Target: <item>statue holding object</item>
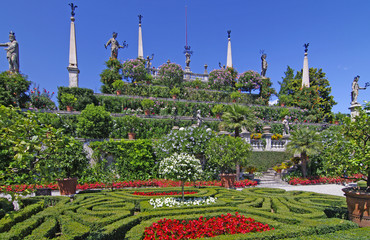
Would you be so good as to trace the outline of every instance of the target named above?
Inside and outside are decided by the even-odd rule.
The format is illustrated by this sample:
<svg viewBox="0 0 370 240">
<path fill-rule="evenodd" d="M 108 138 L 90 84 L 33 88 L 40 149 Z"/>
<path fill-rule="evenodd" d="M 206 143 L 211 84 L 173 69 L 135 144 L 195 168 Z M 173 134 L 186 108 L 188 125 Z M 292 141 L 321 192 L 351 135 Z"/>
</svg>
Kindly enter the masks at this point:
<svg viewBox="0 0 370 240">
<path fill-rule="evenodd" d="M 108 40 L 108 42 L 104 45 L 106 49 L 110 44 L 111 46 L 111 58 L 116 59 L 117 59 L 118 55 L 118 50 L 119 48 L 123 48 L 128 47 L 128 44 L 126 44 L 126 41 L 124 41 L 122 46 L 118 44 L 120 43 L 116 40 L 118 33 L 114 32 L 113 31 L 112 38 Z"/>
<path fill-rule="evenodd" d="M 154 54 L 150 55 L 153 56 L 151 58 L 148 56 L 147 55 L 146 62 L 146 68 L 149 69 L 150 69 L 152 65 L 151 61 L 153 60 L 154 56 Z"/>
<path fill-rule="evenodd" d="M 359 87 L 359 86 L 358 82 L 360 77 L 358 74 L 354 79 L 352 84 L 351 101 L 351 105 L 353 105 L 358 104 L 357 99 L 359 91 L 360 90 L 364 90 L 369 86 L 369 82 L 368 84 L 367 82 L 364 88 Z"/>
<path fill-rule="evenodd" d="M 4 49 L 7 51 L 7 57 L 9 64 L 9 71 L 14 72 L 19 72 L 19 48 L 18 43 L 15 38 L 15 33 L 11 31 L 9 34 L 9 41 L 11 42 L 4 43 L 0 43 L 0 46 L 4 47 L 8 47 Z"/>
<path fill-rule="evenodd" d="M 268 65 L 266 59 L 267 55 L 266 54 L 262 52 L 261 58 L 262 62 L 262 66 L 261 75 L 263 77 L 265 77 Z"/>
</svg>

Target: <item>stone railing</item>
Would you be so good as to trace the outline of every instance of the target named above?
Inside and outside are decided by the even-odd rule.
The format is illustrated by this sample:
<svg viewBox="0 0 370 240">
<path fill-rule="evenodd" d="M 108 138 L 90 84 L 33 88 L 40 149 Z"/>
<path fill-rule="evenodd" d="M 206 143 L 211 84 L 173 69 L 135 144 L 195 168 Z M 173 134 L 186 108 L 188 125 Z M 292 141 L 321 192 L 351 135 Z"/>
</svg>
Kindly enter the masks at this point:
<svg viewBox="0 0 370 240">
<path fill-rule="evenodd" d="M 187 81 L 193 81 L 197 79 L 201 80 L 203 82 L 208 82 L 208 74 L 201 74 L 197 73 L 189 72 L 184 71 L 184 80 Z M 147 71 L 155 78 L 159 78 L 159 69 L 157 68 L 152 68 Z"/>
<path fill-rule="evenodd" d="M 283 137 L 283 139 L 279 140 L 272 140 L 272 135 L 274 135 L 270 133 L 266 133 L 262 134 L 262 138 L 260 139 L 251 139 L 251 134 L 248 132 L 243 132 L 240 134 L 243 139 L 251 145 L 253 151 L 268 151 L 283 152 L 286 150 L 286 146 L 289 141 L 290 141 L 288 137 Z"/>
</svg>

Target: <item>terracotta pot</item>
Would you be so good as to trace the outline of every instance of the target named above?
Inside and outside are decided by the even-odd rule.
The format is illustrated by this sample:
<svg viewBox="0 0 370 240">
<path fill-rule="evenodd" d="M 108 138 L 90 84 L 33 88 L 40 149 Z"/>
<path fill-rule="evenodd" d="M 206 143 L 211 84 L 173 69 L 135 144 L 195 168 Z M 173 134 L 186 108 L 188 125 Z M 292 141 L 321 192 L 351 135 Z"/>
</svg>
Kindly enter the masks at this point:
<svg viewBox="0 0 370 240">
<path fill-rule="evenodd" d="M 127 134 L 129 135 L 128 136 L 129 140 L 131 140 L 135 139 L 136 133 L 131 132 Z"/>
<path fill-rule="evenodd" d="M 116 93 L 116 95 L 121 95 L 122 91 L 121 90 L 117 90 Z"/>
<path fill-rule="evenodd" d="M 277 173 L 281 173 L 282 171 L 282 169 L 277 169 L 276 171 Z"/>
<path fill-rule="evenodd" d="M 234 183 L 236 178 L 236 174 L 220 174 L 219 176 L 221 180 L 221 186 L 227 188 L 232 188 L 234 187 Z"/>
<path fill-rule="evenodd" d="M 144 112 L 146 116 L 150 115 L 150 110 L 144 110 Z"/>
<path fill-rule="evenodd" d="M 362 192 L 354 189 L 355 188 L 345 188 L 341 190 L 345 193 L 347 204 L 349 216 L 349 219 L 353 222 L 357 223 L 360 227 L 370 227 L 370 193 L 367 193 L 363 191 Z"/>
<path fill-rule="evenodd" d="M 59 189 L 61 195 L 72 195 L 76 193 L 77 183 L 77 178 L 66 178 L 64 179 L 57 179 L 57 181 Z"/>
<path fill-rule="evenodd" d="M 221 114 L 216 114 L 216 118 L 219 119 L 221 119 Z"/>
<path fill-rule="evenodd" d="M 73 111 L 73 107 L 71 106 L 66 106 L 67 111 Z"/>
<path fill-rule="evenodd" d="M 199 86 L 196 86 L 196 89 L 199 89 Z"/>
<path fill-rule="evenodd" d="M 51 193 L 52 189 L 50 188 L 38 188 L 37 190 L 36 188 L 36 192 L 35 195 L 38 196 L 51 196 Z"/>
<path fill-rule="evenodd" d="M 239 89 L 238 92 L 241 93 L 241 89 Z"/>
<path fill-rule="evenodd" d="M 236 99 L 233 99 L 232 102 L 235 103 L 236 101 Z"/>
<path fill-rule="evenodd" d="M 284 105 L 286 104 L 281 104 L 282 107 L 286 106 Z"/>
<path fill-rule="evenodd" d="M 337 121 L 333 122 L 337 125 L 339 125 L 339 121 Z"/>
<path fill-rule="evenodd" d="M 172 99 L 176 100 L 174 99 L 177 99 L 177 97 L 178 96 L 174 95 L 173 94 Z"/>
</svg>

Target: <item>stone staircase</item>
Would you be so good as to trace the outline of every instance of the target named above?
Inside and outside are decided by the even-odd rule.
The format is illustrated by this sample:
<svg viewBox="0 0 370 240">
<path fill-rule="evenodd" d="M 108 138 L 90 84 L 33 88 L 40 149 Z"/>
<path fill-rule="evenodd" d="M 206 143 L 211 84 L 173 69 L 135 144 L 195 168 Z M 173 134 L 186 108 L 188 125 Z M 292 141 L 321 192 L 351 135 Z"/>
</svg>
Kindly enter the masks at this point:
<svg viewBox="0 0 370 240">
<path fill-rule="evenodd" d="M 259 180 L 258 188 L 259 187 L 271 187 L 284 186 L 289 185 L 281 179 L 281 173 L 277 173 L 271 168 L 264 172 L 262 176 L 262 177 L 257 178 L 254 180 Z"/>
</svg>

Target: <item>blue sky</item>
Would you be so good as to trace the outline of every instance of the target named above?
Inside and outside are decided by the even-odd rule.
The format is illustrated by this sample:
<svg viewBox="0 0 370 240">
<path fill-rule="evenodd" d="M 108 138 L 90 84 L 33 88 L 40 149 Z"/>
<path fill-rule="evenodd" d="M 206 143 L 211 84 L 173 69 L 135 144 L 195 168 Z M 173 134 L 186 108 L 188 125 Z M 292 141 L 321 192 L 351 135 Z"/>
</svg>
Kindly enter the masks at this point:
<svg viewBox="0 0 370 240">
<path fill-rule="evenodd" d="M 218 68 L 218 61 L 226 65 L 227 42 L 227 30 L 231 29 L 233 64 L 239 73 L 249 70 L 261 71 L 260 49 L 264 49 L 267 54 L 268 68 L 266 76 L 270 77 L 276 90 L 280 89 L 279 83 L 288 65 L 297 71 L 303 67 L 304 43 L 309 42 L 309 66 L 323 69 L 330 83 L 334 100 L 339 103 L 333 108 L 334 112 L 349 113 L 351 85 L 354 76 L 360 75 L 360 87 L 370 80 L 370 0 L 308 0 L 304 1 L 290 0 L 228 0 L 109 0 L 102 1 L 94 0 L 76 0 L 76 30 L 78 62 L 80 72 L 80 87 L 90 88 L 98 92 L 101 85 L 99 75 L 105 67 L 104 62 L 110 57 L 110 51 L 103 48 L 113 31 L 118 32 L 118 42 L 127 41 L 129 47 L 119 51 L 119 59 L 123 60 L 137 58 L 138 36 L 138 13 L 144 16 L 142 21 L 144 56 L 154 54 L 153 66 L 158 67 L 169 59 L 185 67 L 185 57 L 183 53 L 185 42 L 185 5 L 188 5 L 188 43 L 194 52 L 190 65 L 192 72 L 203 73 L 205 64 L 209 64 L 208 71 Z M 56 1 L 44 0 L 13 0 L 10 5 L 2 4 L 0 19 L 0 42 L 7 42 L 9 30 L 15 31 L 20 47 L 20 70 L 42 88 L 56 92 L 58 86 L 68 86 L 68 65 L 70 18 L 70 1 L 60 0 Z M 0 50 L 0 72 L 8 69 L 5 50 Z M 360 91 L 358 101 L 370 100 L 370 89 Z"/>
</svg>

